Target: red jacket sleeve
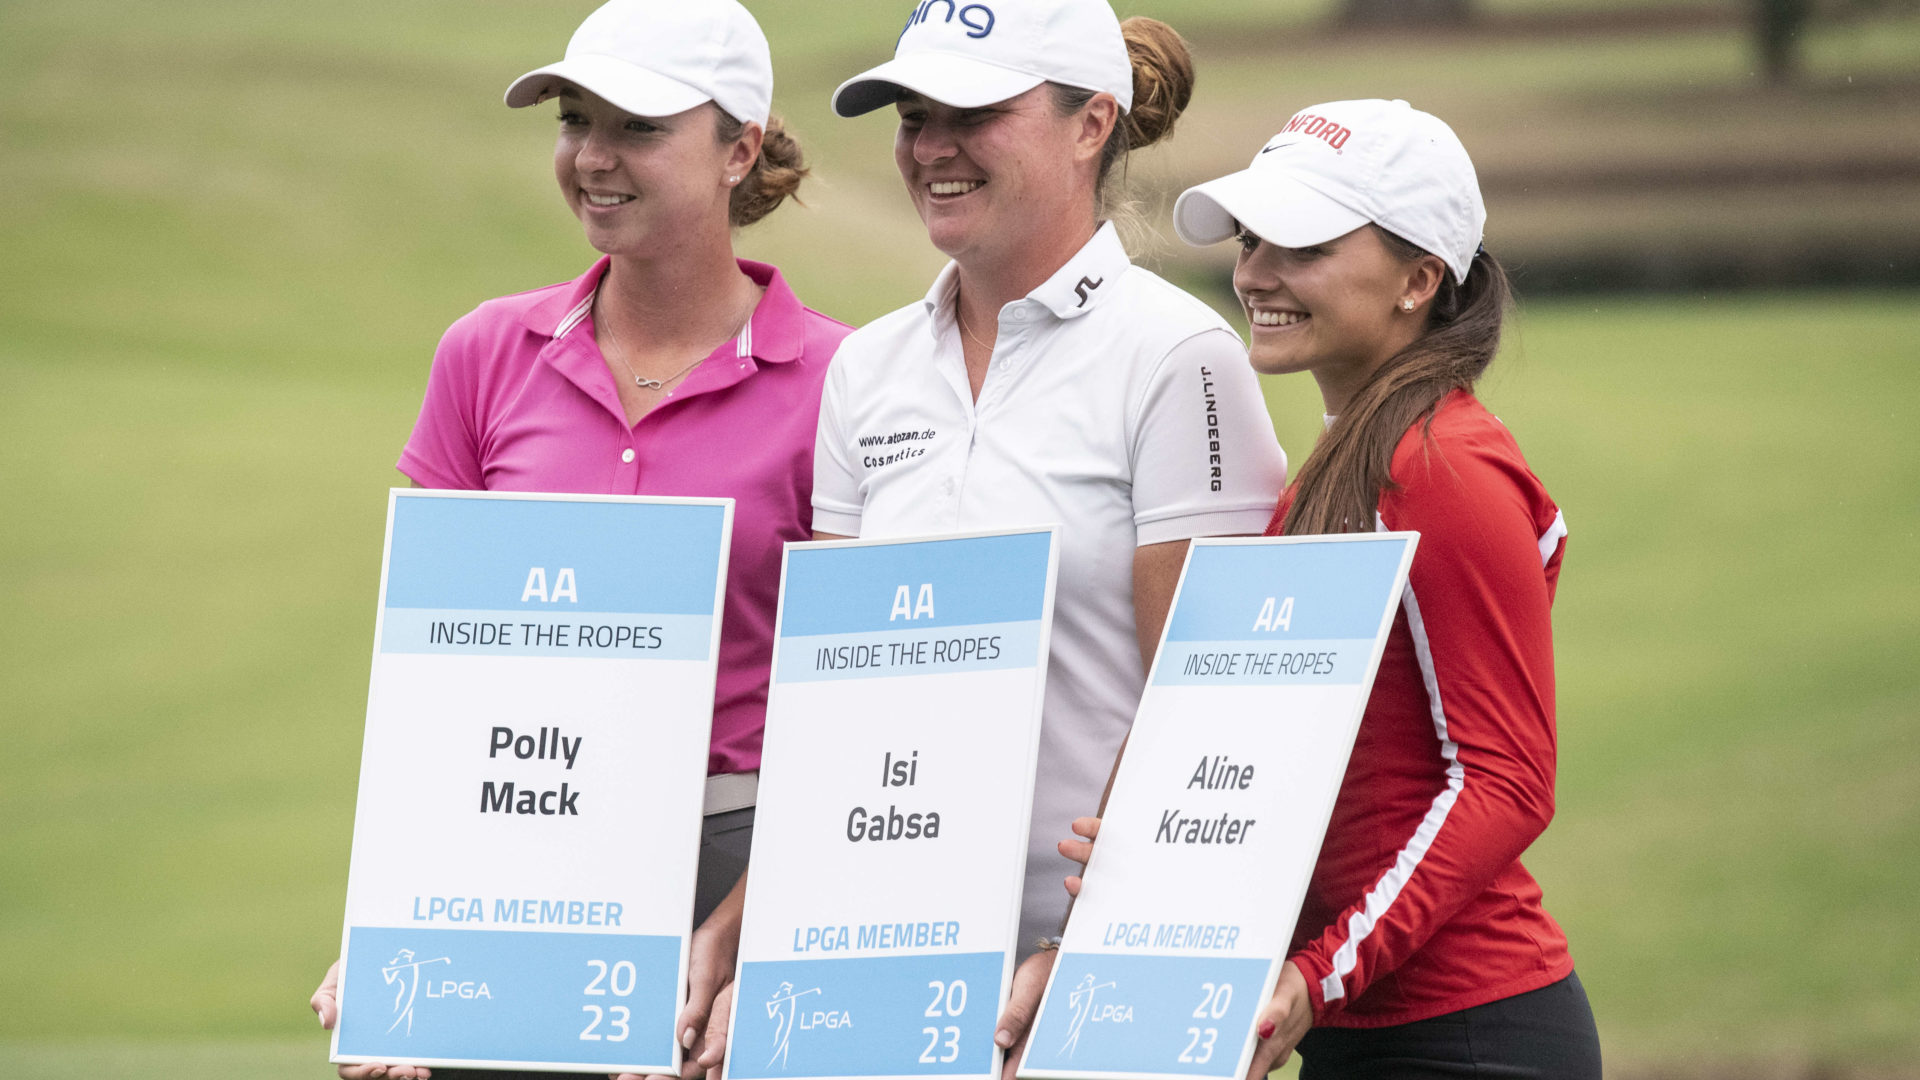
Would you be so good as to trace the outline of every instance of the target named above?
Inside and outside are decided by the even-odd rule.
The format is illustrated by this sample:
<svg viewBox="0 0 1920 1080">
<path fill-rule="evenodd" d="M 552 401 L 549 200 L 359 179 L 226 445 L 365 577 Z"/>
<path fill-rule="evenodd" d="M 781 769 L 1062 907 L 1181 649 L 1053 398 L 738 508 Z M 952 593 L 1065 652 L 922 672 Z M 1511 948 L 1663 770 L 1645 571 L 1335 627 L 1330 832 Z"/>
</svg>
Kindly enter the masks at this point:
<svg viewBox="0 0 1920 1080">
<path fill-rule="evenodd" d="M 1307 978 L 1317 1021 L 1335 1014 L 1382 974 L 1394 970 L 1523 853 L 1552 817 L 1556 746 L 1550 604 L 1562 533 L 1555 510 L 1499 423 L 1481 412 L 1482 424 L 1453 424 L 1443 411 L 1429 440 L 1417 426 L 1401 444 L 1391 471 L 1400 488 L 1383 494 L 1379 508 L 1383 528 L 1421 533 L 1403 605 L 1431 716 L 1433 744 L 1445 774 L 1412 835 L 1380 839 L 1399 850 L 1382 876 L 1291 958 Z"/>
</svg>

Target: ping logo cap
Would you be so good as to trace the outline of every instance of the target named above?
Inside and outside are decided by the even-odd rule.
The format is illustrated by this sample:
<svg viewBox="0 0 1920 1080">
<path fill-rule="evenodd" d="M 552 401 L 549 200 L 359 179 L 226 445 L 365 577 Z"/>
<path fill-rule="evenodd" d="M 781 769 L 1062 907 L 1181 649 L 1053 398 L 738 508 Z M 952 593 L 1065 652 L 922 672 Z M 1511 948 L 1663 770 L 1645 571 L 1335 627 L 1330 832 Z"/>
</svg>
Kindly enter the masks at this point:
<svg viewBox="0 0 1920 1080">
<path fill-rule="evenodd" d="M 1331 240 L 1372 222 L 1444 259 L 1457 282 L 1464 281 L 1484 234 L 1486 212 L 1474 168 L 1462 143 L 1447 124 L 1401 100 L 1366 99 L 1326 103 L 1301 110 L 1261 149 L 1247 169 L 1187 189 L 1174 205 L 1174 226 L 1183 240 L 1194 245 L 1214 244 L 1233 236 L 1235 220 L 1267 242 L 1289 248 L 1308 247 Z"/>
<path fill-rule="evenodd" d="M 910 11 L 892 59 L 845 82 L 833 94 L 832 106 L 840 116 L 856 116 L 893 104 L 903 88 L 955 108 L 975 108 L 1007 100 L 1048 81 L 1115 96 L 1123 112 L 1132 106 L 1132 68 L 1118 19 L 1107 0 L 921 0 Z"/>
<path fill-rule="evenodd" d="M 736 120 L 766 126 L 772 98 L 773 76 L 768 42 L 753 16 L 736 0 L 611 0 L 585 18 L 568 43 L 564 59 L 520 76 L 507 89 L 504 103 L 515 108 L 530 106 L 557 95 L 566 84 L 575 84 L 638 116 L 666 117 L 711 101 Z"/>
</svg>

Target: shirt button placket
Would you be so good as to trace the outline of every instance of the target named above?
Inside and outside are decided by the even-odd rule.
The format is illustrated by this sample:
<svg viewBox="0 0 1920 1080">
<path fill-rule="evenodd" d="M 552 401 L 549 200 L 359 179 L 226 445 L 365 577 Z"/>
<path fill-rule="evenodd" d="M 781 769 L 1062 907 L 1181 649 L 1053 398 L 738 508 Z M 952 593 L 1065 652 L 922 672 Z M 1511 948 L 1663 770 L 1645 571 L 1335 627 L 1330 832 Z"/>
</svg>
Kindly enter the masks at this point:
<svg viewBox="0 0 1920 1080">
<path fill-rule="evenodd" d="M 637 450 L 630 446 L 621 451 L 620 483 L 616 485 L 615 493 L 639 494 L 639 471 L 637 465 Z"/>
</svg>

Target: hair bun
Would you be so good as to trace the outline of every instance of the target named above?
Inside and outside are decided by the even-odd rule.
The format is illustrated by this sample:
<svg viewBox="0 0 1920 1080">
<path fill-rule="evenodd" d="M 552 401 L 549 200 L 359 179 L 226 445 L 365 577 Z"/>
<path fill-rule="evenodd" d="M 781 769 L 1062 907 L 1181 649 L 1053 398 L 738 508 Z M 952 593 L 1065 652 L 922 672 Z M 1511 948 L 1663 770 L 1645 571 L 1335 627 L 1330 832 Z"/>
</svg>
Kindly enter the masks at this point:
<svg viewBox="0 0 1920 1080">
<path fill-rule="evenodd" d="M 1191 100 L 1196 78 L 1192 55 L 1185 39 L 1168 24 L 1148 17 L 1134 16 L 1120 24 L 1132 66 L 1133 106 L 1124 119 L 1130 149 L 1149 146 L 1170 136 L 1175 124 Z"/>
<path fill-rule="evenodd" d="M 730 199 L 730 224 L 737 228 L 751 225 L 769 214 L 789 197 L 798 198 L 795 192 L 809 172 L 799 143 L 786 129 L 782 118 L 770 114 L 765 130 L 760 154 L 745 178 L 734 190 Z"/>
</svg>

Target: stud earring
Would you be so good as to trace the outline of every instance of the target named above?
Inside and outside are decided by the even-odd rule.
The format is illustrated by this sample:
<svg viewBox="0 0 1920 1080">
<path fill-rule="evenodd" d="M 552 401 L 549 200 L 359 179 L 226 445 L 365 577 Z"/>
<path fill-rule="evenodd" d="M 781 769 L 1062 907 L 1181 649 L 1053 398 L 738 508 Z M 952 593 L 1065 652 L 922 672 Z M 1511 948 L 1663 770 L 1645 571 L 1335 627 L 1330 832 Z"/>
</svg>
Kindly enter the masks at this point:
<svg viewBox="0 0 1920 1080">
<path fill-rule="evenodd" d="M 737 176 L 728 176 L 728 184 L 734 184 L 739 183 L 740 177 L 736 175 Z"/>
<path fill-rule="evenodd" d="M 1415 304 L 1412 300 L 1406 299 L 1402 299 L 1401 304 L 1403 311 L 1410 313 L 1415 309 Z"/>
</svg>

